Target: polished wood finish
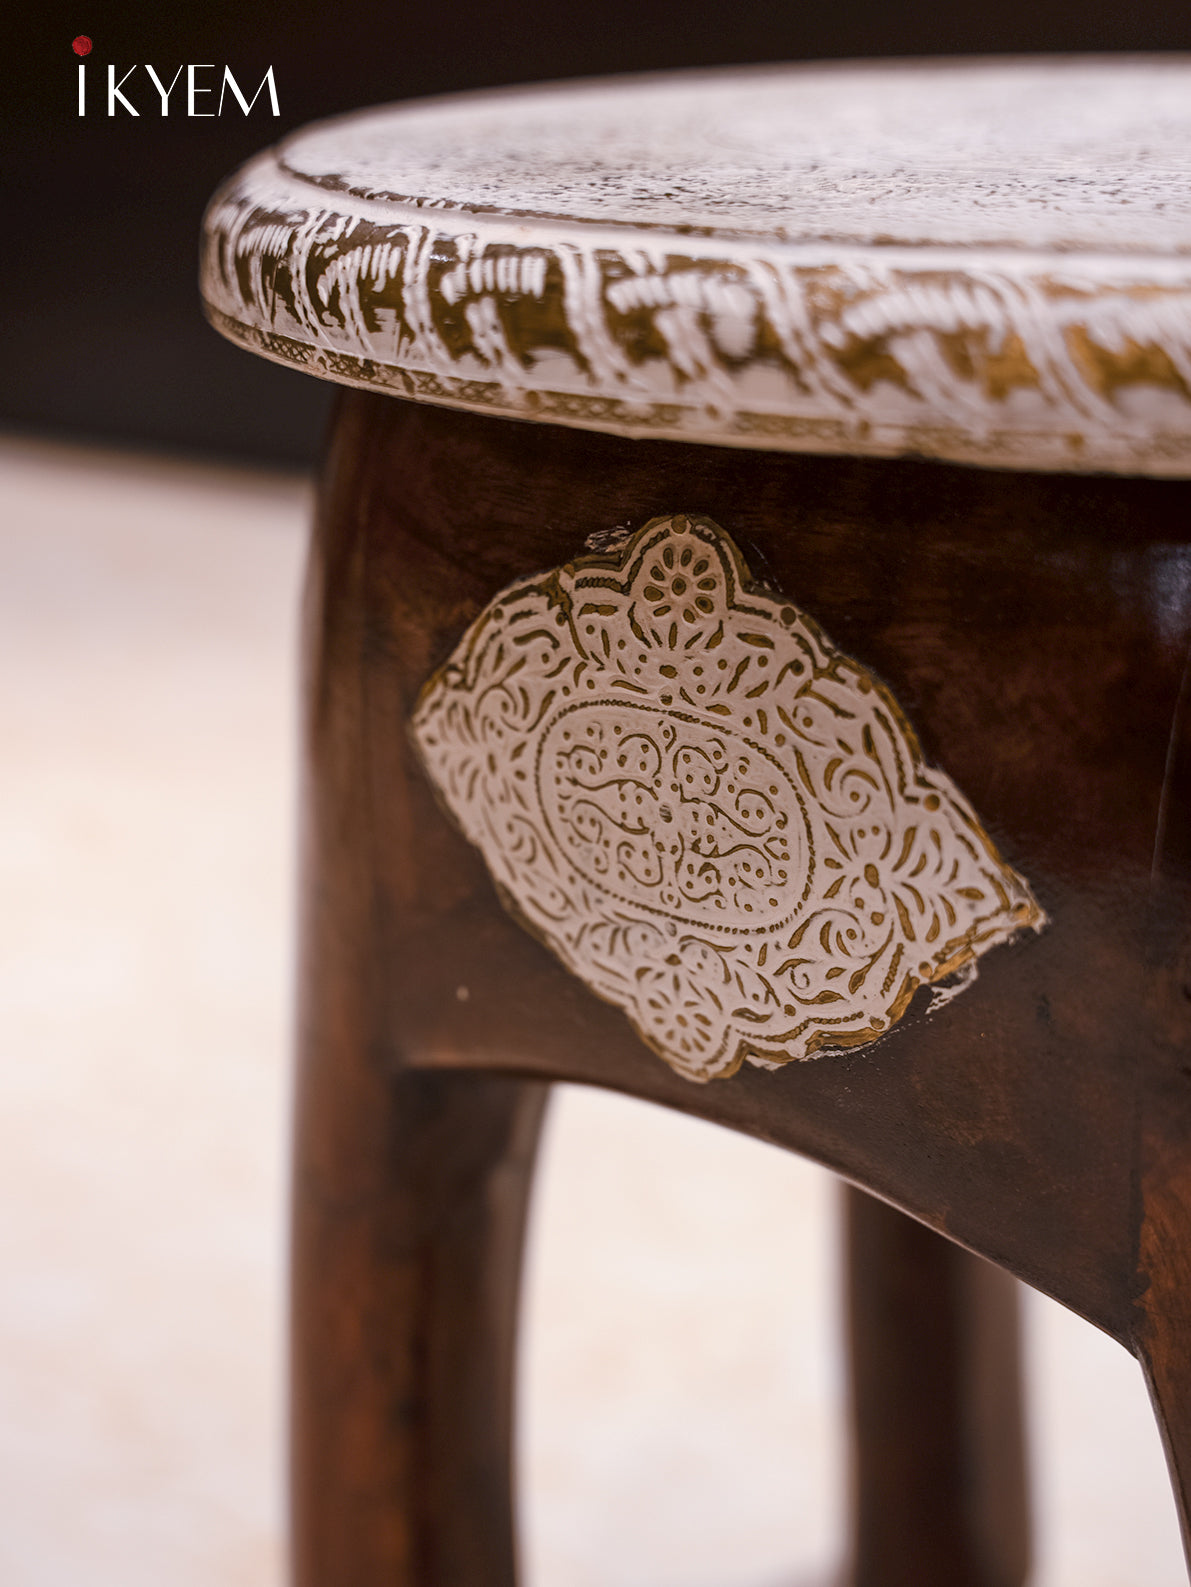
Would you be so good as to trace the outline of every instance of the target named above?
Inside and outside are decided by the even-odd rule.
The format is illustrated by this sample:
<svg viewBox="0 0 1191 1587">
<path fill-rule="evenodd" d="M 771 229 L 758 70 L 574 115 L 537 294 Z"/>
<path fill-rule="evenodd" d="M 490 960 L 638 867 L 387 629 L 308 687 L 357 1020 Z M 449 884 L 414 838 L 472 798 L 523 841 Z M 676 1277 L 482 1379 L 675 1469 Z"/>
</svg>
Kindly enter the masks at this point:
<svg viewBox="0 0 1191 1587">
<path fill-rule="evenodd" d="M 334 1068 L 304 1077 L 301 1134 L 311 1148 L 297 1160 L 301 1189 L 297 1222 L 292 1397 L 294 1502 L 301 1521 L 297 1581 L 305 1583 L 477 1583 L 513 1587 L 515 1542 L 510 1480 L 516 1304 L 526 1197 L 546 1087 L 497 1076 L 377 1074 L 339 1045 Z"/>
<path fill-rule="evenodd" d="M 962 1583 L 969 1587 L 1016 1587 L 1026 1580 L 1030 1561 L 1030 1532 L 1021 1394 L 1019 1286 L 1012 1277 L 860 1190 L 848 1186 L 845 1199 L 850 1380 L 852 1587 L 920 1587 L 921 1582 Z"/>
<path fill-rule="evenodd" d="M 1191 634 L 1191 487 L 1180 482 L 1000 474 L 923 463 L 823 459 L 624 439 L 410 406 L 383 396 L 347 393 L 332 435 L 311 566 L 308 609 L 303 998 L 294 1270 L 296 1570 L 299 1587 L 488 1587 L 512 1579 L 507 1500 L 508 1376 L 520 1221 L 542 1081 L 564 1078 L 621 1090 L 799 1151 L 1084 1315 L 1144 1359 L 1184 1503 L 1191 1472 L 1191 1078 L 1185 654 Z M 917 1003 L 887 1038 L 866 1049 L 698 1087 L 676 1076 L 503 911 L 481 861 L 438 806 L 405 733 L 418 690 L 485 603 L 513 578 L 569 560 L 590 534 L 676 511 L 706 512 L 736 538 L 755 573 L 785 591 L 888 683 L 918 729 L 927 757 L 955 777 L 1051 918 L 1045 933 L 991 953 L 975 985 L 934 1016 Z M 1002 1385 L 1012 1377 L 1011 1353 L 972 1334 L 981 1316 L 967 1259 L 952 1270 L 954 1385 L 944 1421 L 973 1472 L 1003 1452 L 1004 1489 L 969 1505 L 966 1523 L 940 1492 L 940 1524 L 985 1544 L 965 1582 L 1020 1581 L 1022 1536 L 989 1540 L 989 1517 L 1017 1512 L 1011 1428 L 978 1410 L 974 1362 L 996 1360 Z M 917 1587 L 957 1587 L 919 1531 Z M 868 1587 L 910 1580 L 887 1558 L 859 1578 Z M 858 1353 L 856 1414 L 868 1417 Z"/>
</svg>

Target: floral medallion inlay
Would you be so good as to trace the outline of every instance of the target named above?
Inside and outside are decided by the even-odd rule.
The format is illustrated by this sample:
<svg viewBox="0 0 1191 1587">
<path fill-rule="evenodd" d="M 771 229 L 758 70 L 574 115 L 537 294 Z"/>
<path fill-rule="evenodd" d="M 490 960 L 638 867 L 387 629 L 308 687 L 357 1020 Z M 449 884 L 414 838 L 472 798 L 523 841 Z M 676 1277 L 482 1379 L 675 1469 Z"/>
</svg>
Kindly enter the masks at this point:
<svg viewBox="0 0 1191 1587">
<path fill-rule="evenodd" d="M 733 542 L 710 520 L 679 516 L 650 523 L 611 554 L 595 555 L 508 588 L 486 608 L 424 691 L 413 720 L 414 736 L 432 780 L 467 837 L 479 847 L 509 907 L 594 991 L 623 1008 L 645 1041 L 679 1072 L 695 1081 L 731 1074 L 744 1059 L 765 1067 L 875 1040 L 903 1014 L 916 988 L 957 975 L 987 949 L 1045 921 L 1025 881 L 1006 865 L 949 777 L 925 765 L 912 731 L 890 693 L 790 602 L 756 588 Z"/>
</svg>

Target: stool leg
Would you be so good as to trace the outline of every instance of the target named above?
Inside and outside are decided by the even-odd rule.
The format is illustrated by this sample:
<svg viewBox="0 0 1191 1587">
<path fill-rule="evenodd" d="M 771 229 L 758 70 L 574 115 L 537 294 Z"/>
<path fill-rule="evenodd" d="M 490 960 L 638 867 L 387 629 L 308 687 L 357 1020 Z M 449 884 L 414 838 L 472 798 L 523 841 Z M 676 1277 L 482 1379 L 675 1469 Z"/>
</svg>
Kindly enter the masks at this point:
<svg viewBox="0 0 1191 1587">
<path fill-rule="evenodd" d="M 1189 1569 L 1191 1575 L 1191 1156 L 1186 1143 L 1191 1137 L 1191 1109 L 1185 1099 L 1187 1067 L 1180 1068 L 1155 1093 L 1152 1106 L 1143 1115 L 1143 1211 L 1138 1246 L 1139 1279 L 1133 1344 L 1145 1375 L 1163 1441 Z M 1175 997 L 1191 1002 L 1191 964 L 1186 964 L 1175 984 Z M 1173 1083 L 1177 1077 L 1184 1081 L 1180 1088 Z"/>
<path fill-rule="evenodd" d="M 1188 1566 L 1191 1573 L 1191 1334 L 1185 1323 L 1171 1329 L 1160 1324 L 1149 1330 L 1141 1360 L 1164 1445 Z"/>
<path fill-rule="evenodd" d="M 516 1578 L 510 1464 L 515 1317 L 524 1212 L 545 1085 L 469 1075 L 404 1074 L 366 1078 L 329 1054 L 307 1054 L 307 1089 L 300 1111 L 293 1275 L 292 1450 L 294 1581 L 300 1587 L 510 1587 Z"/>
<path fill-rule="evenodd" d="M 1019 1587 L 1028 1573 L 1030 1546 L 1021 1397 L 1017 1281 L 864 1192 L 848 1187 L 844 1190 L 850 1371 L 852 1587 Z"/>
<path fill-rule="evenodd" d="M 511 1464 L 512 1376 L 521 1246 L 538 1127 L 548 1087 L 503 1076 L 421 1069 L 412 1008 L 437 968 L 423 941 L 441 909 L 467 906 L 476 863 L 441 819 L 426 781 L 413 766 L 404 726 L 430 665 L 426 590 L 442 588 L 447 607 L 454 598 L 446 571 L 413 568 L 416 548 L 392 567 L 394 530 L 372 507 L 377 491 L 365 475 L 376 450 L 367 423 L 386 403 L 350 405 L 332 434 L 306 585 L 301 961 L 292 1246 L 291 1421 L 292 1579 L 296 1587 L 512 1587 L 515 1575 Z"/>
</svg>

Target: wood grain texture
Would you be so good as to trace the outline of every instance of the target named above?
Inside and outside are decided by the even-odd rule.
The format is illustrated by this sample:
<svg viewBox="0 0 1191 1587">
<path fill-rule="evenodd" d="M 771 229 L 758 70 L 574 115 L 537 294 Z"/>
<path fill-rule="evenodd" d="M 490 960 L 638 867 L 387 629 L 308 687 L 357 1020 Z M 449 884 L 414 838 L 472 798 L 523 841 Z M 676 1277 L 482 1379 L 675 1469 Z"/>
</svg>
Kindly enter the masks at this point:
<svg viewBox="0 0 1191 1587">
<path fill-rule="evenodd" d="M 1188 934 L 1185 658 L 1191 638 L 1191 500 L 1180 482 L 1026 475 L 652 443 L 466 415 L 350 392 L 343 399 L 326 470 L 309 603 L 304 1000 L 295 1272 L 299 1579 L 305 1587 L 505 1582 L 511 1544 L 494 1495 L 507 1491 L 502 1411 L 462 1465 L 430 1443 L 430 1426 L 474 1427 L 475 1404 L 504 1404 L 518 1217 L 537 1082 L 562 1078 L 619 1089 L 799 1151 L 1063 1302 L 1144 1356 L 1181 1486 L 1191 1460 L 1191 1326 L 1188 1322 Z M 730 530 L 754 571 L 813 610 L 842 648 L 863 656 L 912 716 L 928 759 L 942 760 L 979 809 L 1004 859 L 1027 875 L 1052 924 L 1042 936 L 989 955 L 976 986 L 933 1017 L 915 1002 L 890 1034 L 860 1051 L 695 1088 L 656 1062 L 619 1011 L 595 998 L 503 911 L 481 859 L 438 806 L 405 729 L 422 686 L 489 599 L 511 582 L 573 559 L 591 535 L 675 512 L 705 513 Z M 460 1503 L 494 1541 L 489 1563 L 427 1564 L 434 1528 L 457 1524 Z M 432 1318 L 445 1345 L 424 1377 L 410 1364 Z M 1008 1436 L 986 1420 L 981 1448 Z"/>
<path fill-rule="evenodd" d="M 208 209 L 202 283 L 211 322 L 238 343 L 331 380 L 463 408 L 640 436 L 666 435 L 744 447 L 873 456 L 920 455 L 1024 469 L 1191 475 L 1191 63 L 1169 57 L 780 67 L 565 84 L 383 108 L 301 131 L 233 176 Z"/>
<path fill-rule="evenodd" d="M 925 1582 L 973 1587 L 1019 1587 L 1029 1576 L 1031 1541 L 1021 1390 L 1019 1287 L 1010 1276 L 851 1186 L 845 1192 L 851 1447 L 850 1587 L 921 1587 Z"/>
</svg>

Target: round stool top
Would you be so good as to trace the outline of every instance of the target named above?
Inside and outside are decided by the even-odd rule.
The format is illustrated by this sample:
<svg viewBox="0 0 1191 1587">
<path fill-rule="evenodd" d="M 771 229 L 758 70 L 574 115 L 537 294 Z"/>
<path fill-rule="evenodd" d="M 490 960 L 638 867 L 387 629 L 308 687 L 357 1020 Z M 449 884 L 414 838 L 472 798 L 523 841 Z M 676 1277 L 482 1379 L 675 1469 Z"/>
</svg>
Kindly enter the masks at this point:
<svg viewBox="0 0 1191 1587">
<path fill-rule="evenodd" d="M 621 433 L 760 448 L 888 456 L 908 453 L 1004 467 L 1191 475 L 1191 60 L 1173 57 L 805 66 L 677 74 L 553 85 L 385 107 L 304 129 L 244 167 L 216 195 L 206 215 L 202 289 L 212 323 L 241 345 L 332 380 L 471 410 Z"/>
</svg>

